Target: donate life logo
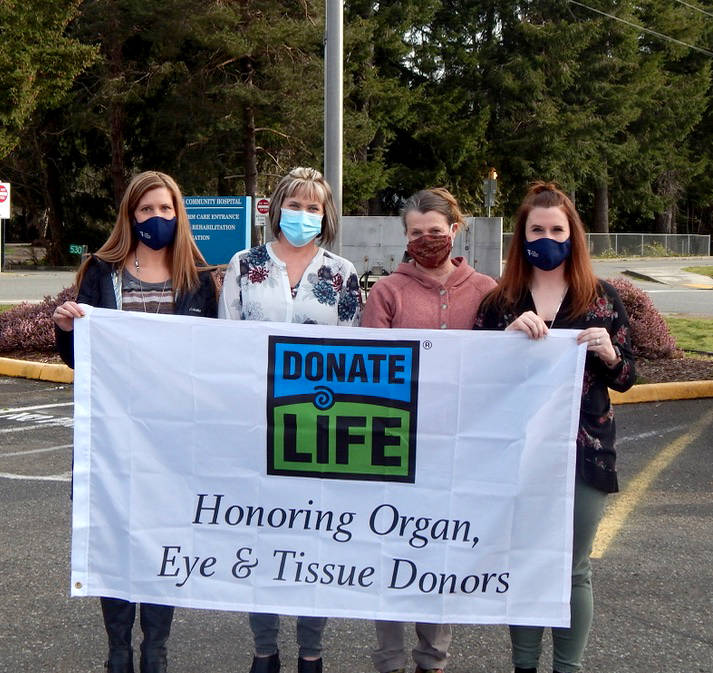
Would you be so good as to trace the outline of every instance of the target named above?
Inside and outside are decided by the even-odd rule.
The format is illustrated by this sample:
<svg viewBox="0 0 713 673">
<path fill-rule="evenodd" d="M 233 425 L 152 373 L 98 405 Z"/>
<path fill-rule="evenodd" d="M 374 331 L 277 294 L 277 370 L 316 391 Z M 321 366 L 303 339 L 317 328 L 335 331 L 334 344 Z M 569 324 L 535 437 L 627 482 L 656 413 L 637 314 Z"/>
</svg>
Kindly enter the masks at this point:
<svg viewBox="0 0 713 673">
<path fill-rule="evenodd" d="M 415 482 L 419 341 L 385 341 L 350 339 L 324 339 L 270 336 L 269 349 L 267 412 L 268 425 L 267 448 L 267 474 L 306 476 L 325 478 Z"/>
</svg>

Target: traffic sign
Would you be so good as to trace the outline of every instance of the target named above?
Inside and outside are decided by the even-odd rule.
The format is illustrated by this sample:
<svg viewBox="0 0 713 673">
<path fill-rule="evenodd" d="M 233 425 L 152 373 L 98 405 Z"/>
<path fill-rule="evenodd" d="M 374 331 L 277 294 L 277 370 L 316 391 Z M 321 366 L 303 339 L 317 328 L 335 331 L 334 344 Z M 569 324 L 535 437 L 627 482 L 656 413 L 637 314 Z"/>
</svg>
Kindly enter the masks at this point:
<svg viewBox="0 0 713 673">
<path fill-rule="evenodd" d="M 6 183 L 0 182 L 0 219 L 9 219 L 11 216 L 11 193 L 10 191 L 11 187 L 10 183 Z"/>
<path fill-rule="evenodd" d="M 261 197 L 256 200 L 254 223 L 256 228 L 266 226 L 267 218 L 269 212 L 270 200 L 269 198 Z"/>
</svg>

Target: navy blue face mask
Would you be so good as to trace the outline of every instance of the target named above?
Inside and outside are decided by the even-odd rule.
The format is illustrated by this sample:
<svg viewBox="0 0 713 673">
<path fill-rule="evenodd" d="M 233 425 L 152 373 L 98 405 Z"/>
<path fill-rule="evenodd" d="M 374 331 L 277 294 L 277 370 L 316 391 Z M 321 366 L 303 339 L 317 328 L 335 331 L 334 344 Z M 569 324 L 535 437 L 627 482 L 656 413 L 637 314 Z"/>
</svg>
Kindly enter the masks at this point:
<svg viewBox="0 0 713 673">
<path fill-rule="evenodd" d="M 155 250 L 159 250 L 169 245 L 174 241 L 177 221 L 176 216 L 170 219 L 166 219 L 159 216 L 154 216 L 140 223 L 133 219 L 133 228 L 138 240 Z"/>
<path fill-rule="evenodd" d="M 545 237 L 529 242 L 524 240 L 524 249 L 526 260 L 533 265 L 543 270 L 548 271 L 555 269 L 570 256 L 571 246 L 570 239 L 560 242 L 554 240 L 550 238 Z"/>
</svg>

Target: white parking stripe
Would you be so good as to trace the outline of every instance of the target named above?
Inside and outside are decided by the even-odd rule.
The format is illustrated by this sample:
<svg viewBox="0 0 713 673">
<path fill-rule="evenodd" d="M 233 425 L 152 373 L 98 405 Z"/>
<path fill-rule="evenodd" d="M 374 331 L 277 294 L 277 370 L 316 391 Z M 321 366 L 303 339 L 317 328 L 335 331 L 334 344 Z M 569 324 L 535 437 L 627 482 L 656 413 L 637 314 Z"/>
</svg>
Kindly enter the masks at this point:
<svg viewBox="0 0 713 673">
<path fill-rule="evenodd" d="M 687 290 L 679 289 L 653 289 L 649 290 L 646 290 L 647 294 L 662 293 L 667 293 L 665 294 L 674 293 L 693 293 L 710 292 L 709 290 L 703 289 L 685 289 Z"/>
<path fill-rule="evenodd" d="M 664 428 L 654 431 L 648 431 L 629 436 L 617 437 L 616 443 L 619 444 L 645 439 L 656 436 L 662 436 L 667 433 L 680 431 L 689 427 L 689 425 L 679 425 L 671 427 Z"/>
<path fill-rule="evenodd" d="M 54 408 L 66 406 L 73 406 L 74 402 L 66 402 L 64 403 L 57 403 L 41 405 L 23 407 L 17 408 L 0 408 L 0 413 L 4 414 L 42 409 Z"/>
<path fill-rule="evenodd" d="M 14 452 L 8 453 L 0 454 L 0 458 L 8 457 L 21 456 L 39 453 L 50 452 L 74 447 L 71 443 L 66 445 L 62 445 L 50 447 L 31 450 Z"/>
<path fill-rule="evenodd" d="M 44 422 L 40 424 L 30 425 L 13 428 L 8 428 L 0 429 L 0 434 L 28 431 L 41 428 L 56 427 L 64 427 L 71 428 L 72 424 L 71 419 L 61 418 L 54 422 Z"/>
<path fill-rule="evenodd" d="M 22 475 L 7 473 L 0 473 L 0 478 L 16 480 L 27 480 L 50 481 L 67 482 L 71 481 L 71 472 L 65 472 L 60 474 L 43 476 Z"/>
</svg>

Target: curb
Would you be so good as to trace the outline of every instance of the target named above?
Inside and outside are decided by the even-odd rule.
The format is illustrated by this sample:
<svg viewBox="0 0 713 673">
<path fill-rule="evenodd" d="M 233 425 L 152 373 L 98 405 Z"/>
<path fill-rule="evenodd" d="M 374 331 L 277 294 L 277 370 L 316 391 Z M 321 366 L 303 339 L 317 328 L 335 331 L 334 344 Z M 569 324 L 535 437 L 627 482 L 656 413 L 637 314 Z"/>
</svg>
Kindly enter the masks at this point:
<svg viewBox="0 0 713 673">
<path fill-rule="evenodd" d="M 624 393 L 609 390 L 612 404 L 623 404 L 653 402 L 687 399 L 708 398 L 713 397 L 713 380 L 675 382 L 636 385 Z"/>
<path fill-rule="evenodd" d="M 64 364 L 41 363 L 0 357 L 0 376 L 5 376 L 26 378 L 61 383 L 72 383 L 74 376 L 73 370 Z"/>
<path fill-rule="evenodd" d="M 668 401 L 686 399 L 713 398 L 713 380 L 676 382 L 634 385 L 630 390 L 623 393 L 610 390 L 611 404 L 626 404 Z M 41 363 L 0 357 L 0 376 L 17 377 L 63 383 L 73 383 L 74 373 L 72 369 L 63 364 L 57 364 Z"/>
</svg>

